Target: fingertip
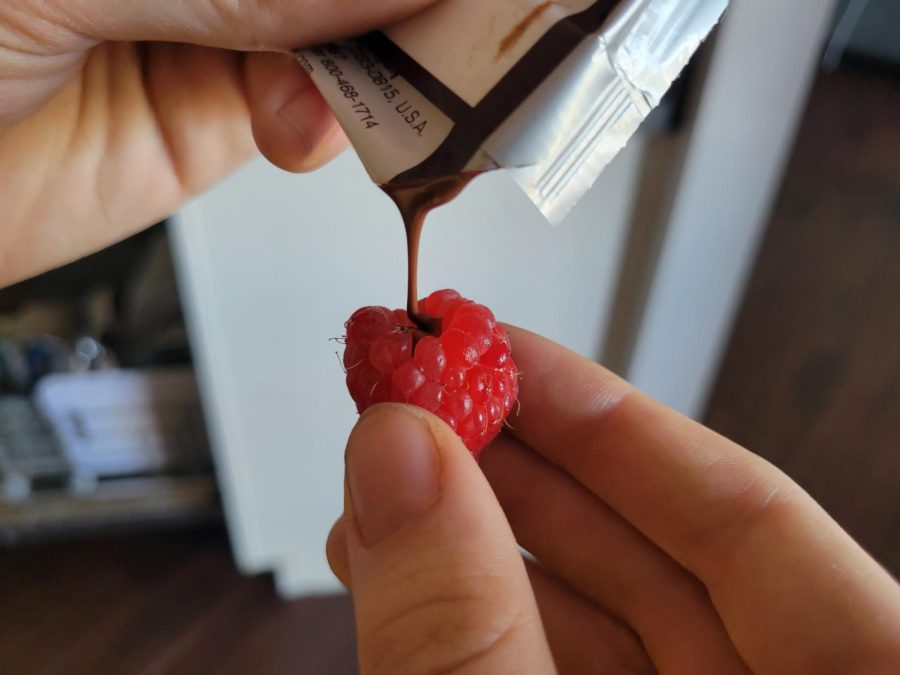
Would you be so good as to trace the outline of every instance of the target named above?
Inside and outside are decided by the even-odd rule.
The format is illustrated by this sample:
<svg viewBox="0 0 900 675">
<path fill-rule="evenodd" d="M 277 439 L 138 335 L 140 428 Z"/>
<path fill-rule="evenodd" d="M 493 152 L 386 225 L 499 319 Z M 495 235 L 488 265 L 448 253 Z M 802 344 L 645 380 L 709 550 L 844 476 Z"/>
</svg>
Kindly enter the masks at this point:
<svg viewBox="0 0 900 675">
<path fill-rule="evenodd" d="M 340 582 L 348 589 L 350 588 L 350 571 L 347 548 L 346 525 L 343 515 L 337 519 L 329 533 L 326 543 L 326 554 L 329 565 L 331 569 Z"/>
<path fill-rule="evenodd" d="M 347 147 L 348 141 L 326 102 L 308 76 L 291 55 L 274 53 L 252 53 L 245 57 L 244 76 L 254 140 L 265 157 L 275 165 L 284 170 L 297 173 L 308 172 L 323 166 Z"/>
<path fill-rule="evenodd" d="M 440 458 L 436 440 L 429 427 L 412 408 L 397 405 L 381 407 L 362 416 L 350 436 L 345 455 L 347 491 L 350 497 L 350 507 L 348 513 L 363 546 L 375 545 L 399 530 L 419 522 L 438 501 L 440 494 Z"/>
<path fill-rule="evenodd" d="M 306 173 L 322 167 L 348 147 L 349 141 L 321 94 L 310 83 L 309 87 L 301 90 L 277 111 L 275 119 L 271 119 L 269 115 L 263 115 L 259 118 L 251 117 L 255 140 L 266 158 L 281 169 L 295 173 Z"/>
</svg>

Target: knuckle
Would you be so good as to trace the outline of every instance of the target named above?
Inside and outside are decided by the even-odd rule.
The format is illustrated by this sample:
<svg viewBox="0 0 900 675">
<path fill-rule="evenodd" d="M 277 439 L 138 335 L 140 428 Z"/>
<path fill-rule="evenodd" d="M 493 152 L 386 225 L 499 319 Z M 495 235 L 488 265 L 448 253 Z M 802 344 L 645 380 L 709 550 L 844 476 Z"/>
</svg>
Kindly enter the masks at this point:
<svg viewBox="0 0 900 675">
<path fill-rule="evenodd" d="M 765 477 L 758 476 L 748 480 L 741 488 L 722 498 L 721 503 L 710 504 L 710 512 L 719 514 L 697 530 L 692 537 L 695 550 L 702 552 L 706 559 L 713 559 L 725 564 L 739 559 L 747 546 L 752 544 L 759 533 L 782 529 L 796 516 L 796 495 L 793 490 L 787 489 L 777 480 L 769 480 Z"/>
<path fill-rule="evenodd" d="M 517 604 L 509 601 L 508 585 L 500 575 L 484 574 L 468 575 L 446 574 L 446 569 L 434 568 L 419 570 L 399 580 L 381 596 L 403 598 L 386 610 L 366 637 L 365 654 L 369 672 L 388 673 L 458 672 L 461 667 L 488 656 L 520 629 L 525 621 Z"/>
</svg>

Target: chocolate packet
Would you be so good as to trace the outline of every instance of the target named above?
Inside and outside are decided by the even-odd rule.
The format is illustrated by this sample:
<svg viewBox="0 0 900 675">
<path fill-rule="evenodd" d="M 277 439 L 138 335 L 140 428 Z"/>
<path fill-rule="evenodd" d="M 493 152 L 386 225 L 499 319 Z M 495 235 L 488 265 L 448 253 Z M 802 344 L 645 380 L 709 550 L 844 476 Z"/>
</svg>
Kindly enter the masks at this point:
<svg viewBox="0 0 900 675">
<path fill-rule="evenodd" d="M 385 186 L 426 182 L 437 178 L 505 168 L 550 222 L 559 223 L 656 106 L 723 13 L 729 0 L 442 0 L 411 19 L 358 38 L 296 51 L 296 56 L 324 96 L 375 183 Z"/>
</svg>

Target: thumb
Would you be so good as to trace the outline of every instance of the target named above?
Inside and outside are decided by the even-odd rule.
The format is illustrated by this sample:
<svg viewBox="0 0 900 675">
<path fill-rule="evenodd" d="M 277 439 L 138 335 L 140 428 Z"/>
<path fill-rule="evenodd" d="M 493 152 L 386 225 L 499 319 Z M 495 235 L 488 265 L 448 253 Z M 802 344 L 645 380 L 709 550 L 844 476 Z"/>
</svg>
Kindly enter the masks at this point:
<svg viewBox="0 0 900 675">
<path fill-rule="evenodd" d="M 364 414 L 349 438 L 346 456 L 346 496 L 344 516 L 347 560 L 356 616 L 361 671 L 364 675 L 439 672 L 540 673 L 555 672 L 536 604 L 517 545 L 501 509 L 475 461 L 455 434 L 437 418 L 417 408 L 388 404 L 374 407 Z"/>
</svg>

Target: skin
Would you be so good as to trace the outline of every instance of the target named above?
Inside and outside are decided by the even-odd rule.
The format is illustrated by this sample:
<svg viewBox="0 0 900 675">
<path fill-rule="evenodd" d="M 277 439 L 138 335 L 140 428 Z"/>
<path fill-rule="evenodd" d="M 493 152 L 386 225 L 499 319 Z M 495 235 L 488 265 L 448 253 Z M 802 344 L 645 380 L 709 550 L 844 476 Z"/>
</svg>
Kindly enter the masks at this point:
<svg viewBox="0 0 900 675">
<path fill-rule="evenodd" d="M 900 589 L 794 482 L 758 457 L 652 401 L 603 369 L 535 335 L 511 328 L 515 359 L 525 374 L 513 430 L 493 443 L 478 466 L 446 424 L 424 411 L 396 405 L 378 406 L 363 414 L 348 442 L 345 508 L 326 545 L 332 568 L 354 595 L 362 673 L 598 673 L 889 673 L 900 663 Z M 66 0 L 3 0 L 0 17 L 0 284 L 9 284 L 97 250 L 164 217 L 261 150 L 275 164 L 293 172 L 311 170 L 332 158 L 347 143 L 324 102 L 286 51 L 385 24 L 424 7 L 425 0 L 392 0 L 368 4 L 351 0 Z M 532 554 L 523 561 L 519 544 Z"/>
<path fill-rule="evenodd" d="M 443 620 L 471 631 L 480 624 L 512 637 L 495 643 L 504 658 L 502 672 L 548 672 L 536 667 L 548 646 L 560 673 L 770 673 L 774 674 L 893 673 L 900 662 L 900 587 L 798 485 L 769 463 L 697 423 L 651 400 L 600 366 L 534 334 L 510 328 L 514 355 L 521 372 L 521 412 L 510 421 L 512 427 L 484 451 L 480 472 L 456 437 L 430 414 L 396 405 L 379 406 L 363 415 L 347 446 L 348 474 L 364 455 L 384 452 L 383 429 L 412 414 L 429 426 L 437 443 L 445 492 L 427 510 L 410 517 L 386 538 L 373 544 L 361 537 L 351 494 L 326 546 L 333 570 L 356 598 L 364 673 L 406 672 L 403 658 L 380 655 L 379 646 L 402 639 L 384 634 L 400 627 L 407 652 L 418 654 L 430 644 L 440 672 L 491 672 L 491 650 L 481 650 L 474 662 L 459 659 L 467 640 L 448 636 L 435 648 L 428 622 L 381 624 L 368 595 L 393 587 L 393 614 L 402 616 L 406 607 L 436 606 L 457 588 L 464 569 L 469 596 L 486 600 L 454 608 L 464 615 Z M 532 619 L 535 603 L 546 634 L 542 639 L 514 639 Z M 419 587 L 390 582 L 417 569 L 428 578 Z M 389 667 L 366 667 L 366 649 L 388 660 Z M 380 506 L 389 510 L 399 485 L 384 489 Z M 370 460 L 371 471 L 390 477 L 383 457 Z M 525 548 L 535 559 L 523 565 L 515 543 Z M 462 660 L 461 669 L 442 667 Z"/>
<path fill-rule="evenodd" d="M 329 110 L 302 70 L 285 52 L 343 35 L 356 34 L 396 20 L 426 5 L 429 0 L 382 0 L 366 3 L 353 0 L 173 0 L 165 3 L 136 0 L 4 0 L 0 5 L 0 202 L 4 210 L 0 230 L 0 285 L 6 285 L 90 253 L 166 217 L 184 202 L 224 177 L 260 150 L 277 165 L 291 171 L 309 171 L 328 161 L 345 147 L 346 141 Z"/>
</svg>

